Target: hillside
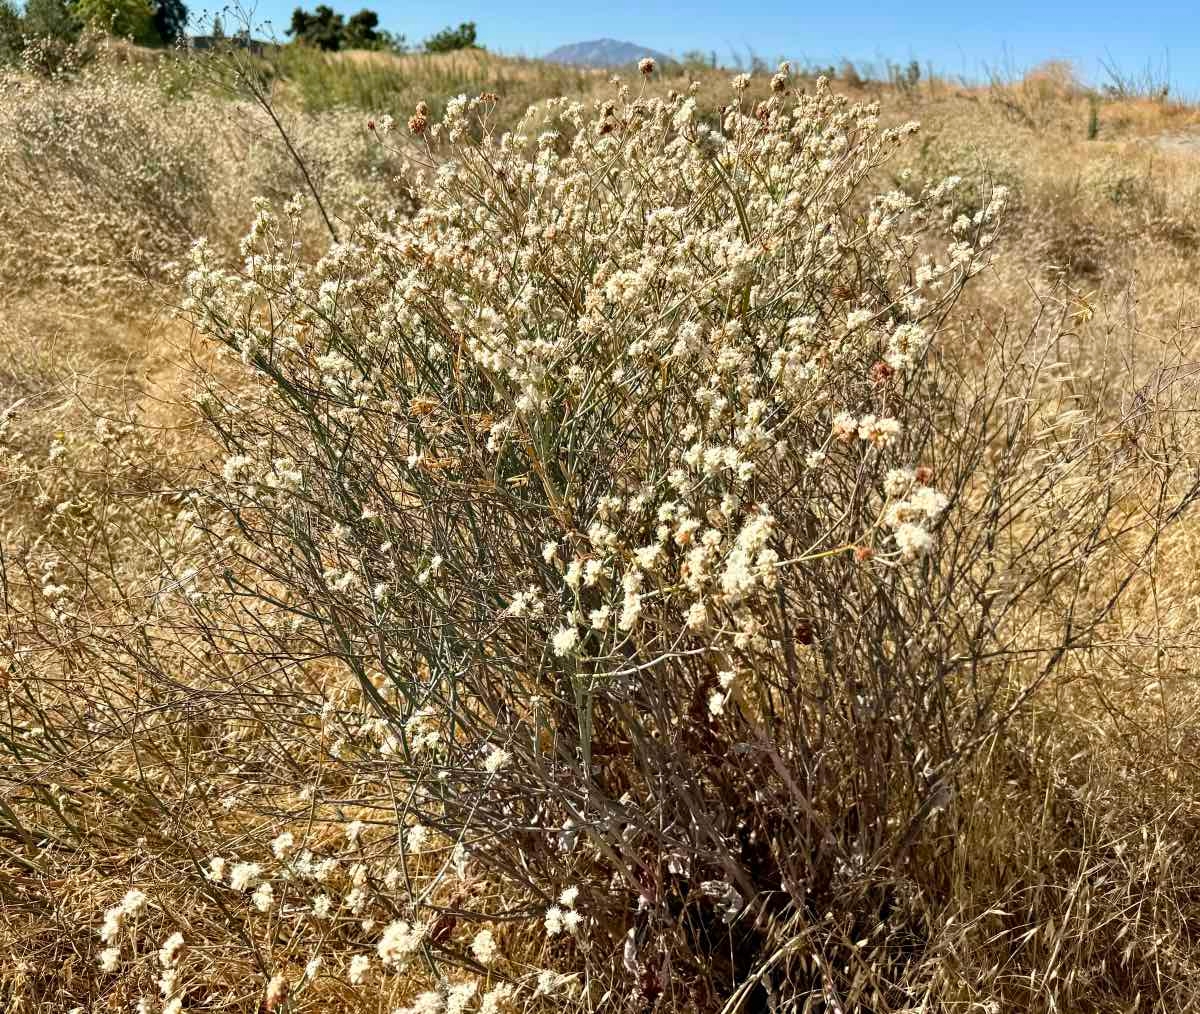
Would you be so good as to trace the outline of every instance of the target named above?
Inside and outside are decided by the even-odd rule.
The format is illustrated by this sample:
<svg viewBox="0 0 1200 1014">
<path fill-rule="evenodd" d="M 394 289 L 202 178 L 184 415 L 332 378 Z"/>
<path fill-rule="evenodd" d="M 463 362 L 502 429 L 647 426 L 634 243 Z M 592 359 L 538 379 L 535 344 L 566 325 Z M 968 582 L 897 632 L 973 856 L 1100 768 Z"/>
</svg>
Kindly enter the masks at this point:
<svg viewBox="0 0 1200 1014">
<path fill-rule="evenodd" d="M 616 68 L 630 65 L 648 56 L 663 65 L 672 59 L 653 49 L 627 42 L 606 38 L 561 46 L 546 54 L 543 59 L 549 62 L 583 67 L 602 68 Z"/>
</svg>

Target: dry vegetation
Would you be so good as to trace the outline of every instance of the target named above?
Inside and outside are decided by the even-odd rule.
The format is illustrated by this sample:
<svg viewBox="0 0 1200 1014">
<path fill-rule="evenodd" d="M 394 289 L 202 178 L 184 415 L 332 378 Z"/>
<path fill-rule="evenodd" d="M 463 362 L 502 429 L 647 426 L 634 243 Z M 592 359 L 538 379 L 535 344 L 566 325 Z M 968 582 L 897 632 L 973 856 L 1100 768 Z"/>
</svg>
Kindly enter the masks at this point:
<svg viewBox="0 0 1200 1014">
<path fill-rule="evenodd" d="M 312 58 L 281 67 L 161 58 L 105 45 L 0 77 L 0 660 L 0 1006 L 7 1011 L 820 1011 L 1200 1011 L 1200 800 L 1195 406 L 1200 155 L 1186 140 L 1200 113 L 1161 97 L 1092 95 L 1059 66 L 976 90 L 938 81 L 896 87 L 789 76 L 608 78 L 486 56 Z M 312 187 L 342 242 L 331 248 Z M 270 110 L 239 85 L 263 85 Z"/>
</svg>

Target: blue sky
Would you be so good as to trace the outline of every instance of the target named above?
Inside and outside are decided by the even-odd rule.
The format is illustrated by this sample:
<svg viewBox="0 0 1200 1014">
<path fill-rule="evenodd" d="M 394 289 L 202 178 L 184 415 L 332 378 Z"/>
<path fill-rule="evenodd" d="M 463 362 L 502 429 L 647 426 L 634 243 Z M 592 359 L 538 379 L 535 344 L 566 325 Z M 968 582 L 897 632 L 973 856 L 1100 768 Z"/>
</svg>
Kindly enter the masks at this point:
<svg viewBox="0 0 1200 1014">
<path fill-rule="evenodd" d="M 731 60 L 731 51 L 752 51 L 771 61 L 781 56 L 826 63 L 848 58 L 858 62 L 906 61 L 915 58 L 945 74 L 981 77 L 990 69 L 1018 73 L 1048 58 L 1070 59 L 1091 82 L 1103 83 L 1102 59 L 1114 61 L 1125 74 L 1170 77 L 1174 91 L 1200 97 L 1200 0 L 1146 0 L 1141 4 L 1108 0 L 908 0 L 859 0 L 724 2 L 694 0 L 690 3 L 557 0 L 455 0 L 451 3 L 415 0 L 402 3 L 359 1 L 330 5 L 347 14 L 367 5 L 380 14 L 382 26 L 418 41 L 450 23 L 475 20 L 481 44 L 500 52 L 537 56 L 561 44 L 611 36 L 677 55 L 688 50 L 715 51 L 723 63 Z M 257 20 L 271 19 L 281 36 L 296 0 L 259 0 Z"/>
</svg>

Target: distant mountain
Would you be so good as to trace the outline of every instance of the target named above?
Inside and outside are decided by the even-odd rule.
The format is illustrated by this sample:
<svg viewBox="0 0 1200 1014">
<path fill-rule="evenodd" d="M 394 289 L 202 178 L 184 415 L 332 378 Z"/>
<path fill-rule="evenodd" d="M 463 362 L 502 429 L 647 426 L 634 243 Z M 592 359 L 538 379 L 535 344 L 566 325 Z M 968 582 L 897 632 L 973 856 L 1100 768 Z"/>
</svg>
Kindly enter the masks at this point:
<svg viewBox="0 0 1200 1014">
<path fill-rule="evenodd" d="M 661 64 L 671 62 L 671 57 L 649 48 L 612 39 L 600 39 L 558 47 L 543 58 L 547 61 L 583 67 L 608 68 L 619 67 L 634 63 L 645 57 L 651 57 Z"/>
</svg>

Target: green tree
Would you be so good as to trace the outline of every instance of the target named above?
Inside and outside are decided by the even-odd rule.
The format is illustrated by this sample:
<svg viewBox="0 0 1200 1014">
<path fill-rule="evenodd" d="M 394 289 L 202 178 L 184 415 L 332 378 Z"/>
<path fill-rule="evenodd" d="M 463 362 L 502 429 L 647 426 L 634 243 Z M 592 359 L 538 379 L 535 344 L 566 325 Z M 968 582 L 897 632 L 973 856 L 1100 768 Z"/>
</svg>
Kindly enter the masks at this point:
<svg viewBox="0 0 1200 1014">
<path fill-rule="evenodd" d="M 11 61 L 18 55 L 23 47 L 23 28 L 20 13 L 12 0 L 0 0 L 0 63 Z"/>
<path fill-rule="evenodd" d="M 325 4 L 320 4 L 311 13 L 298 7 L 293 11 L 291 26 L 286 30 L 296 43 L 313 47 L 326 51 L 335 51 L 342 48 L 346 29 L 342 16 Z"/>
<path fill-rule="evenodd" d="M 365 49 L 373 49 L 380 40 L 379 23 L 379 17 L 377 13 L 368 9 L 363 9 L 349 18 L 346 24 L 342 42 L 344 48 Z"/>
<path fill-rule="evenodd" d="M 22 27 L 25 35 L 36 37 L 48 37 L 71 42 L 77 38 L 82 28 L 82 22 L 73 9 L 72 5 L 65 0 L 26 0 L 25 11 Z"/>
<path fill-rule="evenodd" d="M 154 11 L 148 0 L 77 0 L 73 7 L 79 19 L 86 24 L 92 24 L 103 30 L 117 36 L 130 38 L 141 43 L 151 43 L 159 41 L 154 25 Z"/>
<path fill-rule="evenodd" d="M 186 31 L 188 16 L 187 8 L 182 0 L 158 0 L 153 17 L 153 25 L 156 33 L 164 44 L 173 45 L 183 38 Z"/>
<path fill-rule="evenodd" d="M 468 48 L 477 48 L 476 35 L 476 24 L 472 22 L 463 22 L 456 28 L 447 27 L 425 41 L 425 47 L 426 51 L 435 53 L 440 52 L 448 52 Z"/>
</svg>

